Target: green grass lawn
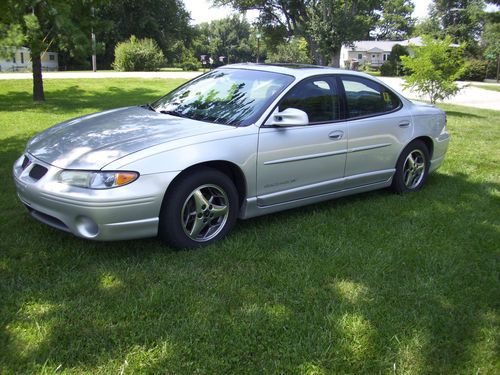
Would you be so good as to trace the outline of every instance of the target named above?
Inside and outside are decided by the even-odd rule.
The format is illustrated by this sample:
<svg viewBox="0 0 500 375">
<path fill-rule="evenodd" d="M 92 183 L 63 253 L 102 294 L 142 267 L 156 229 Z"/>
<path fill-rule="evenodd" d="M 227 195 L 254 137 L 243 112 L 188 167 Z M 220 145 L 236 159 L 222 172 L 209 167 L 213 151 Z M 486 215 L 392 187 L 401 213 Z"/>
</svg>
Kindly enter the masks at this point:
<svg viewBox="0 0 500 375">
<path fill-rule="evenodd" d="M 492 85 L 476 84 L 472 84 L 472 86 L 487 90 L 500 92 L 500 85 Z"/>
<path fill-rule="evenodd" d="M 0 195 L 0 373 L 76 373 L 254 374 L 268 373 L 303 374 L 499 374 L 499 335 L 500 153 L 500 112 L 445 105 L 452 139 L 445 165 L 428 179 L 426 187 L 418 193 L 400 196 L 382 190 L 239 222 L 233 233 L 226 239 L 203 250 L 174 252 L 155 239 L 108 243 L 86 241 L 52 229 L 31 219 L 16 197 L 11 175 L 11 164 L 21 154 L 29 137 L 59 121 L 85 113 L 121 106 L 150 102 L 183 81 L 179 80 L 141 79 L 97 79 L 89 80 L 49 80 L 45 82 L 47 103 L 39 106 L 31 103 L 31 80 L 0 81 L 0 168 L 5 176 Z"/>
</svg>

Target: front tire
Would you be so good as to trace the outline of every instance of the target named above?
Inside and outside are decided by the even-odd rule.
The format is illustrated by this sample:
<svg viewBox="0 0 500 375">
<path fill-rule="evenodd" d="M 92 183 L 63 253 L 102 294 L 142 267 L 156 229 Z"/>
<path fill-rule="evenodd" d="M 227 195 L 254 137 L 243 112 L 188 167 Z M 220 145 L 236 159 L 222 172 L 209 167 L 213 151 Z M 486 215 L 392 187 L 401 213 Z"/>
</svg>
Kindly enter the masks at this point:
<svg viewBox="0 0 500 375">
<path fill-rule="evenodd" d="M 396 171 L 394 175 L 391 187 L 396 193 L 403 193 L 416 191 L 422 188 L 426 180 L 430 165 L 430 159 L 429 152 L 425 143 L 419 140 L 415 140 L 405 147 L 398 160 L 396 166 Z"/>
<path fill-rule="evenodd" d="M 190 171 L 175 182 L 165 197 L 160 214 L 159 237 L 170 245 L 176 248 L 192 248 L 209 245 L 226 235 L 235 224 L 238 214 L 238 194 L 233 182 L 227 175 L 215 169 L 206 167 Z"/>
</svg>

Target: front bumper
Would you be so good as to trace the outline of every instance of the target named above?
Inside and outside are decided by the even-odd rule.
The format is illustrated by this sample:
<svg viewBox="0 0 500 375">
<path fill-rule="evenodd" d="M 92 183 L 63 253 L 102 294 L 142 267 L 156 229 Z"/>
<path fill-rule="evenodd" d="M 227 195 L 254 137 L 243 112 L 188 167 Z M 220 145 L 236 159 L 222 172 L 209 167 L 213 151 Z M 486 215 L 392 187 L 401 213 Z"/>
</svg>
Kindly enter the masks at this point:
<svg viewBox="0 0 500 375">
<path fill-rule="evenodd" d="M 55 228 L 69 232 L 80 237 L 102 241 L 130 239 L 156 236 L 158 231 L 159 215 L 163 198 L 167 188 L 178 172 L 170 172 L 146 175 L 142 175 L 131 184 L 111 189 L 96 190 L 74 187 L 59 183 L 56 178 L 61 169 L 47 164 L 29 155 L 24 155 L 14 164 L 13 171 L 18 197 L 26 206 L 33 217 L 42 222 Z M 30 173 L 36 164 L 48 170 L 40 179 L 35 173 Z M 22 164 L 25 156 L 30 159 L 31 163 L 23 169 Z"/>
</svg>

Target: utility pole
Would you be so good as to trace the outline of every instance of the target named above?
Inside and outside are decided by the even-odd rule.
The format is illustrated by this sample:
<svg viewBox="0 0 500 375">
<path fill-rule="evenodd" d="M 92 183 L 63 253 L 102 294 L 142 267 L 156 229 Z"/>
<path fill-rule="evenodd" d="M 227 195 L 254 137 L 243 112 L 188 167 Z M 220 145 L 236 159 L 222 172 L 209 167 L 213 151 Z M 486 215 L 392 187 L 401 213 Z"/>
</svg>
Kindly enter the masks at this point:
<svg viewBox="0 0 500 375">
<path fill-rule="evenodd" d="M 92 51 L 92 66 L 93 72 L 96 72 L 97 68 L 96 63 L 96 39 L 95 34 L 93 30 L 94 10 L 94 9 L 93 5 L 91 9 L 92 11 L 92 22 L 91 31 Z"/>
<path fill-rule="evenodd" d="M 257 45 L 257 50 L 256 63 L 259 63 L 259 55 L 260 43 L 261 33 L 259 32 L 256 33 Z"/>
</svg>

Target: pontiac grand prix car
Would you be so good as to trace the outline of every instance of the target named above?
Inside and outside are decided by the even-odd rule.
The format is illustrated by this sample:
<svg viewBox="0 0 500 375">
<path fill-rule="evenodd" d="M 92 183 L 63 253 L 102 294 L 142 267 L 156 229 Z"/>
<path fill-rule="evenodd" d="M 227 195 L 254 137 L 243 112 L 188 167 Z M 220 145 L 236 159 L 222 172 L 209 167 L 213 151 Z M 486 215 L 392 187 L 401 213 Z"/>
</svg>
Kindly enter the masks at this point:
<svg viewBox="0 0 500 375">
<path fill-rule="evenodd" d="M 416 191 L 424 185 L 427 175 L 442 164 L 449 142 L 444 112 L 432 106 L 410 102 L 373 77 L 357 72 L 315 66 L 239 64 L 213 70 L 183 85 L 151 104 L 116 109 L 88 115 L 61 123 L 46 130 L 30 140 L 23 155 L 16 161 L 13 169 L 18 195 L 33 217 L 51 226 L 85 238 L 99 240 L 121 240 L 158 235 L 174 247 L 189 248 L 211 243 L 227 234 L 239 218 L 244 219 L 360 192 L 389 187 L 399 193 Z"/>
</svg>

